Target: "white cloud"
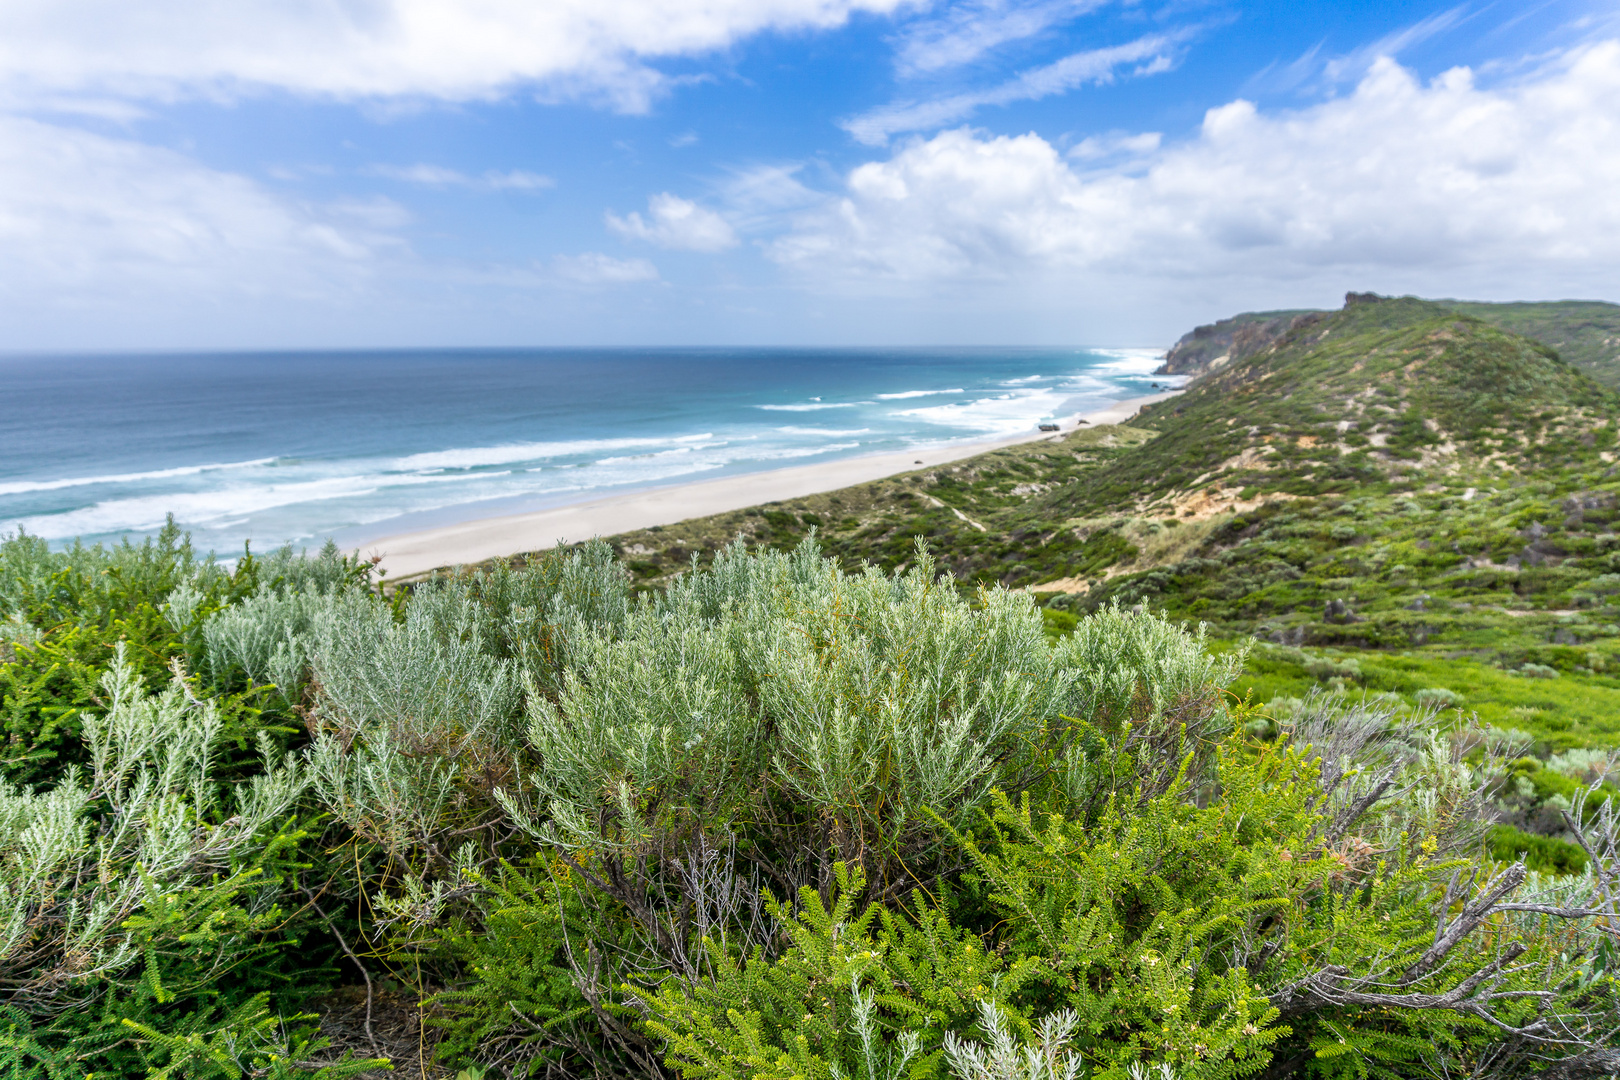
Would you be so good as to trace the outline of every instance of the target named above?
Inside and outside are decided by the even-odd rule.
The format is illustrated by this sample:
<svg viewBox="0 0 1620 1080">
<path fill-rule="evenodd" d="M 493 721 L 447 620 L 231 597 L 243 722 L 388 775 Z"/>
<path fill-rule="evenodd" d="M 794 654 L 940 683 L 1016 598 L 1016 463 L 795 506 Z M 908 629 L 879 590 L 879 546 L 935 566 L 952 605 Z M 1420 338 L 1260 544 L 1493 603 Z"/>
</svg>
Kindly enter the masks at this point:
<svg viewBox="0 0 1620 1080">
<path fill-rule="evenodd" d="M 472 190 L 533 192 L 554 187 L 555 181 L 547 176 L 522 170 L 501 171 L 491 170 L 475 176 L 445 167 L 428 164 L 417 164 L 408 166 L 375 165 L 366 170 L 367 174 L 423 186 L 439 188 L 459 187 Z"/>
<path fill-rule="evenodd" d="M 1157 151 L 1162 144 L 1162 133 L 1154 132 L 1134 133 L 1115 131 L 1100 135 L 1087 137 L 1067 151 L 1067 156 L 1075 160 L 1090 162 L 1131 157 L 1140 157 Z"/>
<path fill-rule="evenodd" d="M 522 170 L 511 170 L 504 172 L 489 170 L 477 177 L 474 185 L 497 191 L 535 191 L 555 187 L 555 182 L 551 177 Z"/>
<path fill-rule="evenodd" d="M 1117 169 L 1078 173 L 1038 134 L 988 139 L 965 129 L 909 142 L 888 159 L 861 165 L 848 175 L 846 193 L 804 216 L 769 248 L 774 259 L 828 276 L 912 280 L 1009 278 L 1062 271 L 1207 280 L 1240 273 L 1276 283 L 1376 270 L 1444 290 L 1488 278 L 1529 291 L 1531 280 L 1608 283 L 1620 255 L 1620 41 L 1575 49 L 1532 77 L 1494 89 L 1479 89 L 1467 69 L 1452 69 L 1425 86 L 1390 59 L 1377 60 L 1351 95 L 1298 111 L 1265 113 L 1242 99 L 1209 111 L 1198 135 Z"/>
<path fill-rule="evenodd" d="M 78 93 L 157 99 L 191 95 L 224 95 L 265 88 L 347 99 L 405 97 L 469 100 L 495 97 L 522 85 L 536 86 L 552 97 L 603 98 L 623 110 L 642 110 L 667 81 L 648 62 L 709 52 L 761 31 L 835 27 L 856 11 L 889 12 L 902 0 L 335 0 L 331 2 L 252 0 L 200 5 L 192 0 L 13 0 L 0 6 L 0 89 L 12 95 Z"/>
<path fill-rule="evenodd" d="M 605 221 L 611 230 L 626 238 L 648 242 L 664 248 L 712 253 L 736 246 L 738 241 L 732 226 L 716 212 L 666 192 L 649 197 L 649 220 L 643 219 L 639 212 L 632 212 L 622 218 L 608 212 Z"/>
<path fill-rule="evenodd" d="M 880 146 L 895 134 L 941 127 L 964 119 L 983 106 L 1038 99 L 1069 91 L 1087 83 L 1111 82 L 1120 66 L 1146 61 L 1134 74 L 1156 74 L 1169 69 L 1173 62 L 1168 54 L 1183 34 L 1155 34 L 1120 45 L 1076 53 L 1048 65 L 1026 71 L 994 87 L 957 93 L 929 100 L 893 103 L 842 122 L 842 126 L 860 143 Z"/>
<path fill-rule="evenodd" d="M 1000 46 L 1040 34 L 1051 27 L 1101 7 L 1106 0 L 1039 0 L 1033 3 L 1016 0 L 977 0 L 950 6 L 941 16 L 917 21 L 909 25 L 898 44 L 896 62 L 901 77 L 916 77 L 971 63 Z"/>
<path fill-rule="evenodd" d="M 143 304 L 155 297 L 205 306 L 234 298 L 274 295 L 322 299 L 347 292 L 364 282 L 379 254 L 399 254 L 404 247 L 392 232 L 405 222 L 404 210 L 386 199 L 317 206 L 288 201 L 243 176 L 209 169 L 176 152 L 67 127 L 0 115 L 0 296 L 0 305 L 17 313 L 89 305 L 105 308 Z"/>
<path fill-rule="evenodd" d="M 579 284 L 596 285 L 626 284 L 659 280 L 658 270 L 649 260 L 639 258 L 620 259 L 601 253 L 588 252 L 570 256 L 557 256 L 553 262 L 556 274 L 562 278 Z"/>
<path fill-rule="evenodd" d="M 728 221 L 734 222 L 745 233 L 776 232 L 790 225 L 793 215 L 822 203 L 825 197 L 801 181 L 797 176 L 805 168 L 800 162 L 782 165 L 759 165 L 737 170 L 720 188 L 719 193 L 726 205 Z"/>
</svg>

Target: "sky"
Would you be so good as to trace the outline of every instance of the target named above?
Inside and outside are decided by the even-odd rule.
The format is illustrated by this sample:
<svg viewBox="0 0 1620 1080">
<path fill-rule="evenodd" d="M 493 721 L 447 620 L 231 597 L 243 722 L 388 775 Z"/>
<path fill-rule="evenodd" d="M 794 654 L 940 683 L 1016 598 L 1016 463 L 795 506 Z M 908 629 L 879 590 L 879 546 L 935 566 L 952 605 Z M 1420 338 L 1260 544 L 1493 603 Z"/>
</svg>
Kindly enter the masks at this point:
<svg viewBox="0 0 1620 1080">
<path fill-rule="evenodd" d="M 1348 290 L 1489 300 L 1620 297 L 1620 5 L 1590 1 L 1301 3 L 1284 0 L 128 0 L 9 0 L 0 7 L 0 351 L 492 345 L 1001 344 L 1164 346 L 1193 325 L 1243 310 L 1337 305 Z"/>
</svg>

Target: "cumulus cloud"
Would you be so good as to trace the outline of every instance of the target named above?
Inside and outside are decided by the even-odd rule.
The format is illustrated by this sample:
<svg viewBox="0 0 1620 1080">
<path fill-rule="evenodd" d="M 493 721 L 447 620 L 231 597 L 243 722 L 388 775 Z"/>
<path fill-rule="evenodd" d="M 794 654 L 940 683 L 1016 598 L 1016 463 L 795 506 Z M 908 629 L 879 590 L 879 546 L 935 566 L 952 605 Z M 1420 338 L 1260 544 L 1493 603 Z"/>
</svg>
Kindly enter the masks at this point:
<svg viewBox="0 0 1620 1080">
<path fill-rule="evenodd" d="M 1376 60 L 1350 95 L 1297 111 L 1263 112 L 1243 99 L 1209 110 L 1196 138 L 1160 147 L 1120 168 L 1077 171 L 1058 149 L 1036 134 L 991 138 L 963 129 L 909 142 L 890 157 L 852 170 L 844 193 L 806 214 L 768 249 L 781 263 L 838 275 L 913 280 L 1004 278 L 1063 269 L 1108 274 L 1202 277 L 1241 273 L 1279 282 L 1381 267 L 1446 283 L 1491 266 L 1503 282 L 1534 269 L 1556 271 L 1556 280 L 1602 281 L 1620 256 L 1620 42 L 1608 41 L 1573 50 L 1532 76 L 1497 88 L 1480 88 L 1467 68 L 1454 69 L 1425 84 L 1388 58 Z M 1151 151 L 1147 139 L 1131 149 Z"/>
<path fill-rule="evenodd" d="M 926 100 L 901 102 L 887 105 L 842 122 L 842 126 L 859 142 L 869 145 L 882 145 L 894 134 L 937 128 L 962 120 L 986 105 L 1004 105 L 1019 101 L 1034 100 L 1070 91 L 1087 83 L 1105 83 L 1115 78 L 1121 66 L 1138 65 L 1136 74 L 1157 74 L 1172 67 L 1171 51 L 1184 34 L 1154 34 L 1124 44 L 1076 53 L 1050 64 L 1028 70 L 993 87 L 962 92 Z"/>
<path fill-rule="evenodd" d="M 606 285 L 627 284 L 658 280 L 660 276 L 657 269 L 650 261 L 640 258 L 620 259 L 601 253 L 587 252 L 576 255 L 557 256 L 552 262 L 557 276 L 572 282 L 589 285 Z"/>
<path fill-rule="evenodd" d="M 520 85 L 535 85 L 553 97 L 602 97 L 624 111 L 642 111 L 666 81 L 648 62 L 720 49 L 761 31 L 826 28 L 840 25 L 855 11 L 888 12 L 902 0 L 342 0 L 326 4 L 259 0 L 200 5 L 190 0 L 20 0 L 0 6 L 0 91 L 40 95 L 109 93 L 117 97 L 161 99 L 189 95 L 221 95 L 266 88 L 337 98 L 420 97 L 456 100 L 488 99 Z"/>
<path fill-rule="evenodd" d="M 408 217 L 396 203 L 378 199 L 314 206 L 285 199 L 244 176 L 210 169 L 172 151 L 25 118 L 0 116 L 0 250 L 0 303 L 20 308 L 87 301 L 113 306 L 135 297 L 182 296 L 202 305 L 230 297 L 274 295 L 325 297 L 361 284 L 379 256 L 402 253 L 403 245 L 394 233 Z"/>
<path fill-rule="evenodd" d="M 367 174 L 433 188 L 460 188 L 479 191 L 503 191 L 532 192 L 555 187 L 555 181 L 548 176 L 522 170 L 501 171 L 490 170 L 478 175 L 471 175 L 449 168 L 428 164 L 416 164 L 407 166 L 375 165 L 366 170 Z"/>
<path fill-rule="evenodd" d="M 712 253 L 736 246 L 738 239 L 731 225 L 717 212 L 666 192 L 649 197 L 649 217 L 645 220 L 639 212 L 632 212 L 621 218 L 609 212 L 605 216 L 608 227 L 625 238 L 648 242 L 664 248 Z"/>
</svg>

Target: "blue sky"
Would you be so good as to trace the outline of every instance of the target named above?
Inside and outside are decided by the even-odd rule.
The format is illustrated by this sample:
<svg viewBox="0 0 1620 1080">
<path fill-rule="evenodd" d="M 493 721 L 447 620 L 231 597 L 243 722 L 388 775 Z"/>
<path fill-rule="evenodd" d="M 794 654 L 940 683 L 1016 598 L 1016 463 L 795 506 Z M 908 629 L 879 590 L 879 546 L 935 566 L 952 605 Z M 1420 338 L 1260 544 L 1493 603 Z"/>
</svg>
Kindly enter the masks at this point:
<svg viewBox="0 0 1620 1080">
<path fill-rule="evenodd" d="M 1611 3 L 1333 4 L 1063 0 L 330 0 L 147 0 L 17 0 L 0 14 L 0 349 L 628 343 L 1167 343 L 1192 324 L 1242 309 L 1334 304 L 1347 288 L 1503 299 L 1578 296 L 1619 299 L 1620 15 Z"/>
</svg>

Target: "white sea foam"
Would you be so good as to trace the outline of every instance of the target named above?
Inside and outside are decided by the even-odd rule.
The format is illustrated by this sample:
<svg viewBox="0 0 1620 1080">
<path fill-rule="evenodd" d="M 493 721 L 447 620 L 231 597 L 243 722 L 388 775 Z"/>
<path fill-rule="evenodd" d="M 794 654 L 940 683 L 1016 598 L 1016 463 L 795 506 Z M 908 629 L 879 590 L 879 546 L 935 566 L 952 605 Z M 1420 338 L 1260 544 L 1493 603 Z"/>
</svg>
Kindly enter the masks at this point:
<svg viewBox="0 0 1620 1080">
<path fill-rule="evenodd" d="M 723 441 L 719 442 L 676 447 L 659 451 L 652 451 L 647 453 L 635 455 L 623 455 L 599 459 L 596 463 L 601 465 L 622 463 L 627 461 L 650 460 L 689 454 L 700 450 L 726 446 L 729 442 Z"/>
<path fill-rule="evenodd" d="M 1092 370 L 1114 374 L 1151 374 L 1153 369 L 1164 362 L 1165 350 L 1141 349 L 1098 349 L 1092 351 L 1098 355 L 1112 357 L 1110 361 L 1098 365 Z"/>
<path fill-rule="evenodd" d="M 893 414 L 941 426 L 961 428 L 995 434 L 1013 434 L 1033 428 L 1042 416 L 1052 413 L 1073 395 L 1054 388 L 1015 391 L 968 401 L 899 411 Z"/>
<path fill-rule="evenodd" d="M 189 524 L 212 528 L 222 527 L 225 521 L 290 506 L 355 499 L 376 493 L 382 488 L 463 482 L 463 476 L 383 475 L 369 473 L 291 482 L 253 485 L 242 484 L 191 492 L 160 492 L 103 501 L 67 513 L 35 515 L 10 523 L 47 539 L 64 539 L 83 534 L 146 531 L 161 527 L 168 513 Z M 479 481 L 508 474 L 504 472 L 478 475 Z"/>
<path fill-rule="evenodd" d="M 812 446 L 760 447 L 737 447 L 727 450 L 728 443 L 718 443 L 697 449 L 728 451 L 714 454 L 699 454 L 680 462 L 669 460 L 679 456 L 679 450 L 646 455 L 624 456 L 600 459 L 594 465 L 622 471 L 623 466 L 644 462 L 645 476 L 641 472 L 630 478 L 616 478 L 609 483 L 635 483 L 664 478 L 687 471 L 707 470 L 745 462 L 800 458 L 857 448 L 862 444 L 858 441 L 826 443 Z M 669 465 L 677 466 L 671 473 Z"/>
<path fill-rule="evenodd" d="M 1117 388 L 1117 384 L 1104 380 L 1096 378 L 1084 373 L 1077 373 L 1068 376 L 1058 385 L 1058 389 L 1082 389 L 1109 392 L 1114 392 Z"/>
<path fill-rule="evenodd" d="M 799 404 L 762 404 L 754 407 L 764 410 L 797 412 L 804 411 L 817 411 L 827 409 L 848 408 L 871 404 L 873 402 L 862 401 L 858 402 L 824 403 L 820 402 Z"/>
<path fill-rule="evenodd" d="M 779 433 L 791 435 L 803 435 L 837 437 L 845 437 L 872 433 L 873 429 L 869 428 L 847 429 L 840 429 L 813 427 L 784 426 L 774 429 Z"/>
<path fill-rule="evenodd" d="M 858 441 L 834 443 L 810 447 L 787 448 L 753 455 L 750 458 L 757 460 L 779 460 L 815 456 L 821 454 L 858 448 L 862 443 Z"/>
<path fill-rule="evenodd" d="M 689 441 L 698 441 L 714 438 L 711 433 L 674 437 L 650 437 L 527 443 L 482 447 L 460 448 L 409 455 L 390 462 L 388 468 L 405 472 L 452 468 L 462 469 L 551 459 L 642 447 L 662 446 Z"/>
<path fill-rule="evenodd" d="M 874 395 L 879 400 L 896 400 L 947 394 L 960 394 L 966 392 L 962 387 L 953 389 L 933 390 L 915 390 L 902 392 Z"/>
<path fill-rule="evenodd" d="M 241 462 L 205 464 L 134 473 L 114 474 L 41 481 L 20 481 L 0 484 L 0 495 L 23 494 L 102 484 L 135 483 L 197 475 L 201 473 L 263 466 L 275 463 L 277 458 L 262 458 Z"/>
</svg>

